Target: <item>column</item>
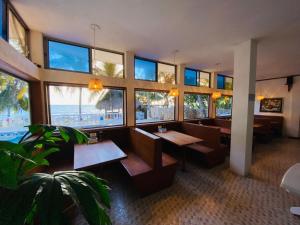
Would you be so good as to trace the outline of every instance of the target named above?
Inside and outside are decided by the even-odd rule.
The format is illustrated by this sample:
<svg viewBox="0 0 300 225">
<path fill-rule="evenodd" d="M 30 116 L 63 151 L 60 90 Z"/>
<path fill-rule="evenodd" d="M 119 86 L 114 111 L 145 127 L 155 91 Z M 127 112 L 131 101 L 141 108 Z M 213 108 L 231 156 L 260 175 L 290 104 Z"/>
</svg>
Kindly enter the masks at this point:
<svg viewBox="0 0 300 225">
<path fill-rule="evenodd" d="M 135 120 L 134 122 L 135 116 L 135 105 L 134 86 L 134 52 L 129 52 L 129 51 L 125 53 L 125 76 L 127 84 L 126 97 L 126 101 L 127 109 L 126 113 L 127 123 L 128 126 L 134 126 L 135 124 Z"/>
<path fill-rule="evenodd" d="M 177 81 L 178 83 L 179 95 L 177 99 L 178 101 L 177 107 L 178 105 L 178 117 L 177 117 L 179 121 L 183 121 L 184 119 L 184 80 L 185 64 L 180 64 L 177 68 Z"/>
<path fill-rule="evenodd" d="M 238 45 L 234 50 L 234 77 L 233 100 L 232 119 L 231 138 L 230 161 L 230 167 L 232 171 L 245 177 L 249 172 L 251 164 L 253 131 L 253 120 L 255 96 L 256 63 L 257 42 L 253 40 L 249 40 Z"/>
</svg>

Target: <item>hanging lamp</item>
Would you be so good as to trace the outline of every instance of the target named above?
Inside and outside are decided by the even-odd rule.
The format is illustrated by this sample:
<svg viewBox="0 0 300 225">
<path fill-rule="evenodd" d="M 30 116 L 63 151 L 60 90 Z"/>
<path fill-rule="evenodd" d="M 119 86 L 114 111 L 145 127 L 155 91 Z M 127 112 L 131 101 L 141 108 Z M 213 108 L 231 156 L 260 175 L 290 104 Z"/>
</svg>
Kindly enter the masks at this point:
<svg viewBox="0 0 300 225">
<path fill-rule="evenodd" d="M 95 78 L 91 78 L 89 81 L 88 85 L 88 89 L 91 91 L 98 92 L 96 91 L 101 91 L 103 89 L 103 85 L 100 79 Z M 91 28 L 93 32 L 93 49 L 97 48 L 96 47 L 96 29 L 99 29 L 100 31 L 100 26 L 96 24 L 91 24 Z M 93 57 L 93 61 L 95 61 L 95 53 L 94 51 Z"/>
</svg>

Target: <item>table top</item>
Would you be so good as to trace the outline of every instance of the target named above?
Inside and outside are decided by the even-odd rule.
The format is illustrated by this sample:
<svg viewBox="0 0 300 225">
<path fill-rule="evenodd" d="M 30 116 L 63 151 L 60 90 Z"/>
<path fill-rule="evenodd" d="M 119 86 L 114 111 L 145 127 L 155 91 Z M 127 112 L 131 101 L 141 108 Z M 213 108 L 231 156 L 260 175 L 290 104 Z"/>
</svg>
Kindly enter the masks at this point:
<svg viewBox="0 0 300 225">
<path fill-rule="evenodd" d="M 191 144 L 204 141 L 203 140 L 203 139 L 198 138 L 182 133 L 175 131 L 170 130 L 168 131 L 163 133 L 159 132 L 153 133 L 156 135 L 162 138 L 179 146 L 182 146 Z"/>
<path fill-rule="evenodd" d="M 116 161 L 118 161 L 127 157 L 127 156 L 114 142 L 110 140 L 105 141 L 94 144 L 90 144 L 76 145 L 74 147 L 74 169 L 81 169 L 88 168 L 99 165 L 102 165 Z"/>
</svg>

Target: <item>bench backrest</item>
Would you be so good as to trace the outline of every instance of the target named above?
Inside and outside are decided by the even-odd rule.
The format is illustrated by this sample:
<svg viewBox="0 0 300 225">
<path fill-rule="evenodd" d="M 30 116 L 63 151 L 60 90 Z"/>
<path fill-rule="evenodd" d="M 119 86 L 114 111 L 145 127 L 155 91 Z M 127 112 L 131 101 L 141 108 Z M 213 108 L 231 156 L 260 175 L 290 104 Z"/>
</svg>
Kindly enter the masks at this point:
<svg viewBox="0 0 300 225">
<path fill-rule="evenodd" d="M 189 135 L 199 138 L 204 139 L 204 144 L 209 147 L 214 148 L 212 149 L 219 150 L 220 148 L 220 128 L 213 127 L 202 125 L 191 123 L 183 122 L 182 124 L 182 128 L 183 132 Z"/>
<path fill-rule="evenodd" d="M 215 125 L 221 127 L 227 128 L 231 128 L 231 120 L 221 119 L 215 119 Z"/>
<path fill-rule="evenodd" d="M 162 161 L 161 138 L 158 137 L 141 129 L 137 128 L 131 128 L 130 131 L 130 137 L 131 147 L 132 151 L 136 154 L 143 160 L 151 167 L 154 169 L 160 168 L 162 164 Z"/>
</svg>

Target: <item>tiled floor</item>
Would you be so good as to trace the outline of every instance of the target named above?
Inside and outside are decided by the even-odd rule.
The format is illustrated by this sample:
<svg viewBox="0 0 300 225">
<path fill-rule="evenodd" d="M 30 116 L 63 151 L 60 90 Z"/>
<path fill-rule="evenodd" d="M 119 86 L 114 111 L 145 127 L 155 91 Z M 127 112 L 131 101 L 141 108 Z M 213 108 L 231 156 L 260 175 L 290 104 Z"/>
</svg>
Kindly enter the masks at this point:
<svg viewBox="0 0 300 225">
<path fill-rule="evenodd" d="M 277 139 L 268 144 L 261 144 L 256 146 L 251 172 L 251 176 L 246 178 L 237 176 L 231 173 L 228 167 L 228 163 L 213 169 L 204 169 L 193 163 L 188 163 L 188 173 L 183 173 L 178 170 L 174 184 L 169 188 L 144 198 L 139 198 L 130 184 L 130 182 L 122 172 L 120 167 L 109 168 L 102 168 L 102 173 L 109 181 L 112 188 L 111 196 L 112 200 L 111 218 L 114 224 L 123 225 L 142 225 L 146 224 L 161 225 L 239 225 L 285 225 L 300 224 L 300 218 L 289 214 L 289 207 L 293 205 L 300 205 L 300 198 L 290 195 L 280 188 L 279 185 L 284 172 L 293 164 L 300 161 L 300 140 L 284 139 Z M 86 224 L 82 217 L 78 216 L 76 224 Z"/>
</svg>

